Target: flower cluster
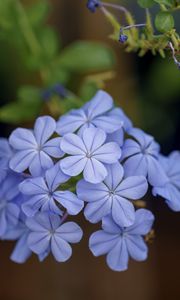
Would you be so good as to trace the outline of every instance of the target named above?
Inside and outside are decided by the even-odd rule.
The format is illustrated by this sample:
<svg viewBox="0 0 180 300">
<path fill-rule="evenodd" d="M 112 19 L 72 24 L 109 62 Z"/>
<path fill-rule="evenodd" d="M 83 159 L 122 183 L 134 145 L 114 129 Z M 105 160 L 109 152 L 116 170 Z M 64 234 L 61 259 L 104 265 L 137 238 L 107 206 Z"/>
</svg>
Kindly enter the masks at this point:
<svg viewBox="0 0 180 300">
<path fill-rule="evenodd" d="M 152 195 L 163 197 L 170 208 L 175 211 L 180 211 L 180 152 L 176 151 L 166 158 L 160 154 L 160 147 L 152 136 L 133 126 L 131 121 L 120 108 L 115 108 L 112 97 L 103 91 L 99 91 L 95 96 L 80 109 L 72 110 L 65 115 L 61 116 L 57 122 L 51 116 L 42 116 L 37 119 L 33 129 L 16 128 L 8 139 L 0 138 L 0 239 L 5 240 L 17 240 L 16 245 L 10 258 L 17 263 L 23 263 L 35 252 L 41 262 L 51 253 L 58 262 L 64 262 L 71 257 L 72 249 L 70 244 L 77 243 L 81 240 L 83 233 L 79 225 L 71 221 L 67 221 L 68 217 L 77 215 L 83 210 L 85 218 L 91 223 L 101 222 L 102 229 L 92 234 L 89 240 L 89 247 L 94 256 L 107 255 L 107 264 L 113 270 L 118 271 L 127 270 L 129 257 L 141 262 L 147 258 L 148 249 L 144 238 L 151 230 L 154 219 L 153 213 L 146 209 L 137 209 L 138 200 L 146 195 L 148 188 L 152 189 Z"/>
</svg>

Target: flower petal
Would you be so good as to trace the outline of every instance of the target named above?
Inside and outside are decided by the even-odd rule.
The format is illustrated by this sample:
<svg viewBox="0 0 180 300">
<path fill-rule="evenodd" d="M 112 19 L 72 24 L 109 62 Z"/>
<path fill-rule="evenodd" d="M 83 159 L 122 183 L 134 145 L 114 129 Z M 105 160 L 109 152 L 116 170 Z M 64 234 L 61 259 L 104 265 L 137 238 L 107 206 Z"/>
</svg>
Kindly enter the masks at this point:
<svg viewBox="0 0 180 300">
<path fill-rule="evenodd" d="M 30 172 L 34 177 L 43 176 L 45 171 L 53 166 L 53 162 L 52 160 L 45 152 L 41 151 L 35 155 L 34 158 L 30 164 L 29 168 Z"/>
<path fill-rule="evenodd" d="M 128 263 L 129 257 L 125 241 L 123 238 L 119 238 L 118 242 L 116 244 L 113 248 L 108 254 L 106 260 L 108 265 L 112 270 L 117 271 L 123 271 L 127 270 L 128 266 Z"/>
<path fill-rule="evenodd" d="M 108 193 L 108 189 L 104 183 L 95 184 L 89 183 L 88 182 L 84 180 L 80 180 L 77 184 L 77 187 L 76 187 L 78 198 L 79 198 L 84 201 L 89 202 L 98 201 L 106 197 Z"/>
<path fill-rule="evenodd" d="M 102 182 L 107 175 L 107 171 L 103 164 L 94 158 L 90 158 L 92 159 L 87 159 L 87 160 L 83 173 L 84 179 L 89 182 L 94 184 Z"/>
<path fill-rule="evenodd" d="M 54 138 L 45 143 L 43 147 L 43 151 L 49 155 L 55 158 L 59 158 L 63 156 L 64 154 L 65 153 L 61 150 L 60 146 L 61 142 L 62 139 L 60 138 Z"/>
<path fill-rule="evenodd" d="M 83 171 L 86 164 L 87 160 L 83 155 L 77 155 L 73 156 L 67 157 L 60 161 L 60 167 L 64 173 L 70 176 L 76 176 L 80 174 Z"/>
<path fill-rule="evenodd" d="M 147 176 L 148 171 L 148 167 L 145 155 L 141 154 L 137 154 L 127 159 L 123 165 L 125 173 L 125 177 L 132 176 L 136 176 L 141 175 L 145 177 Z"/>
<path fill-rule="evenodd" d="M 119 238 L 120 237 L 116 234 L 111 234 L 107 233 L 102 230 L 99 230 L 91 235 L 89 241 L 89 247 L 94 256 L 98 256 L 106 254 L 111 250 L 112 250 L 117 243 Z"/>
<path fill-rule="evenodd" d="M 174 186 L 170 183 L 162 187 L 157 187 L 153 188 L 153 195 L 156 196 L 158 195 L 164 198 L 168 206 L 174 211 L 179 212 L 180 210 L 180 191 Z"/>
<path fill-rule="evenodd" d="M 106 216 L 102 219 L 102 229 L 106 232 L 112 234 L 118 234 L 122 233 L 122 229 L 118 226 L 119 225 L 115 223 L 113 219 L 111 214 L 110 214 Z"/>
<path fill-rule="evenodd" d="M 108 190 L 114 190 L 119 185 L 122 180 L 124 174 L 124 170 L 121 164 L 119 162 L 114 164 L 106 166 L 108 174 L 106 178 L 104 180 L 105 185 L 110 189 Z"/>
<path fill-rule="evenodd" d="M 10 136 L 9 141 L 10 144 L 14 149 L 19 150 L 32 150 L 37 148 L 37 143 L 35 138 L 31 130 L 20 128 L 18 128 L 14 130 Z"/>
<path fill-rule="evenodd" d="M 30 178 L 23 181 L 19 186 L 20 191 L 24 194 L 27 195 L 31 195 L 46 194 L 48 193 L 48 189 L 46 184 L 43 178 L 41 177 L 38 177 L 34 178 Z"/>
<path fill-rule="evenodd" d="M 51 250 L 54 257 L 58 262 L 64 262 L 68 260 L 71 257 L 72 253 L 72 249 L 70 245 L 64 240 L 56 234 L 52 236 L 51 245 Z"/>
<path fill-rule="evenodd" d="M 127 249 L 129 253 L 129 254 L 134 260 L 139 261 L 143 261 L 147 259 L 148 250 L 147 246 L 144 241 L 142 237 L 141 236 L 133 235 L 135 236 L 130 235 L 126 237 L 126 241 Z"/>
<path fill-rule="evenodd" d="M 36 138 L 37 143 L 42 146 L 52 135 L 54 132 L 56 128 L 56 123 L 54 119 L 52 117 L 48 116 L 38 117 L 35 123 L 34 130 L 34 134 Z"/>
<path fill-rule="evenodd" d="M 142 151 L 139 144 L 135 141 L 131 139 L 126 139 L 123 145 L 122 154 L 122 159 L 128 158 L 129 157 L 133 155 L 140 154 L 142 154 Z"/>
<path fill-rule="evenodd" d="M 21 238 L 18 240 L 12 253 L 10 257 L 11 260 L 17 263 L 22 263 L 26 262 L 26 260 L 30 257 L 31 253 L 32 253 L 27 244 L 28 232 L 24 234 L 23 234 Z"/>
<path fill-rule="evenodd" d="M 128 199 L 137 200 L 145 195 L 148 189 L 148 184 L 146 178 L 143 176 L 132 176 L 124 179 L 117 188 L 116 191 L 120 196 Z"/>
<path fill-rule="evenodd" d="M 152 227 L 154 221 L 154 217 L 152 213 L 149 210 L 145 209 L 138 209 L 135 214 L 135 220 L 133 225 L 127 228 L 126 229 L 125 231 L 132 235 L 145 235 L 149 233 Z"/>
<path fill-rule="evenodd" d="M 162 167 L 158 161 L 158 160 L 151 156 L 149 156 L 147 157 L 148 173 L 148 180 L 151 185 L 156 187 L 157 186 L 162 186 L 168 182 L 168 179 Z"/>
<path fill-rule="evenodd" d="M 53 167 L 46 171 L 45 176 L 48 187 L 50 191 L 55 191 L 58 186 L 63 183 L 67 182 L 70 177 L 62 172 L 61 168 L 59 163 L 56 163 Z"/>
<path fill-rule="evenodd" d="M 108 111 L 113 107 L 113 100 L 111 96 L 107 93 L 101 90 L 96 93 L 96 94 L 88 104 L 87 112 L 88 116 L 88 118 L 91 118 L 91 120 L 96 117 L 107 112 Z"/>
<path fill-rule="evenodd" d="M 120 129 L 123 125 L 123 121 L 122 121 L 117 117 L 116 116 L 112 117 L 107 114 L 108 115 L 97 116 L 99 117 L 94 118 L 93 123 L 96 127 L 101 129 L 105 131 L 107 133 L 112 133 Z"/>
<path fill-rule="evenodd" d="M 112 133 L 107 135 L 107 136 L 106 142 L 114 142 L 118 144 L 120 148 L 121 146 L 122 148 L 124 141 L 124 133 L 123 129 L 118 129 L 120 130 L 117 130 Z"/>
<path fill-rule="evenodd" d="M 20 151 L 15 154 L 10 161 L 10 168 L 14 171 L 18 173 L 20 173 L 26 170 L 29 166 L 33 160 L 36 155 L 36 152 L 29 150 L 22 150 L 24 151 Z"/>
<path fill-rule="evenodd" d="M 86 148 L 86 152 L 90 152 L 91 153 L 95 151 L 97 149 L 104 143 L 106 139 L 106 135 L 104 131 L 103 130 L 91 127 L 92 128 L 88 128 L 84 129 L 83 133 L 82 134 L 82 139 Z"/>
<path fill-rule="evenodd" d="M 31 250 L 32 251 L 37 254 L 40 255 L 38 254 L 44 253 L 47 249 L 49 245 L 50 241 L 50 236 L 47 231 L 46 233 L 42 232 L 31 232 L 28 237 L 28 245 Z"/>
<path fill-rule="evenodd" d="M 111 205 L 112 203 L 111 198 L 107 195 L 106 197 L 100 200 L 93 202 L 88 203 L 85 208 L 84 213 L 85 216 L 87 220 L 88 220 L 92 223 L 96 223 L 100 221 L 104 217 L 108 215 L 111 211 Z"/>
<path fill-rule="evenodd" d="M 70 243 L 77 243 L 81 240 L 83 233 L 81 228 L 76 223 L 72 222 L 68 222 L 63 224 L 56 230 L 56 235 L 58 235 L 64 240 Z"/>
<path fill-rule="evenodd" d="M 62 139 L 61 144 L 61 148 L 64 152 L 69 154 L 72 155 L 84 155 L 87 151 L 85 146 L 81 138 L 77 135 L 70 133 L 68 134 L 66 134 Z"/>
<path fill-rule="evenodd" d="M 121 227 L 127 227 L 133 224 L 135 219 L 135 210 L 133 204 L 129 201 L 123 198 L 116 195 L 113 197 L 112 208 L 112 216 L 115 222 Z"/>
<path fill-rule="evenodd" d="M 82 209 L 84 205 L 84 202 L 82 200 L 78 199 L 76 195 L 69 191 L 55 191 L 53 195 L 57 202 L 61 204 L 62 206 L 66 208 L 68 213 L 71 215 L 77 215 Z"/>
<path fill-rule="evenodd" d="M 57 123 L 57 127 L 56 129 L 57 133 L 61 135 L 62 136 L 66 135 L 65 134 L 74 132 L 82 126 L 86 121 L 86 116 L 83 110 L 81 109 L 76 109 L 78 110 L 73 110 L 69 113 L 63 116 L 61 116 Z"/>
<path fill-rule="evenodd" d="M 132 121 L 128 118 L 122 109 L 118 108 L 115 108 L 111 110 L 108 114 L 108 116 L 114 118 L 114 117 L 118 117 L 119 121 L 120 119 L 122 123 L 123 121 L 123 127 L 125 131 L 128 131 L 131 127 L 132 129 L 133 124 L 132 126 Z"/>
<path fill-rule="evenodd" d="M 112 142 L 104 144 L 102 147 L 100 147 L 96 150 L 93 152 L 93 158 L 94 158 L 104 163 L 109 164 L 115 163 L 120 159 L 121 155 L 121 150 L 117 143 Z"/>
</svg>

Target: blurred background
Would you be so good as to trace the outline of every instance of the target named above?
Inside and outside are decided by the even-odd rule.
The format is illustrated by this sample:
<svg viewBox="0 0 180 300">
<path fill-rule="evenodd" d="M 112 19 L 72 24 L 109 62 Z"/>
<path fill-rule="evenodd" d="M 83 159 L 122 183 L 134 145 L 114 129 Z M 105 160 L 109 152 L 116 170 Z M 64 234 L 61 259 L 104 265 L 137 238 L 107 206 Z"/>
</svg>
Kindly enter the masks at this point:
<svg viewBox="0 0 180 300">
<path fill-rule="evenodd" d="M 23 117 L 19 115 L 19 110 L 17 102 L 18 92 L 21 86 L 31 86 L 43 89 L 55 83 L 61 83 L 78 95 L 88 99 L 95 90 L 94 84 L 100 73 L 103 80 L 97 83 L 113 96 L 117 104 L 123 108 L 127 114 L 133 121 L 134 125 L 140 127 L 155 136 L 156 140 L 162 145 L 162 151 L 165 155 L 175 149 L 180 150 L 180 73 L 169 57 L 165 59 L 149 54 L 140 59 L 136 54 L 125 54 L 122 46 L 108 38 L 111 32 L 111 28 L 100 11 L 92 15 L 86 8 L 86 0 L 49 0 L 52 6 L 48 10 L 46 25 L 51 26 L 55 29 L 59 41 L 60 53 L 66 50 L 66 59 L 60 65 L 56 64 L 58 75 L 52 82 L 48 81 L 46 85 L 40 78 L 38 68 L 29 68 L 24 67 L 23 58 L 24 54 L 20 46 L 13 43 L 13 31 L 8 31 L 10 38 L 6 39 L 6 33 L 0 31 L 0 136 L 7 136 L 15 126 L 31 126 L 35 117 L 34 112 L 27 119 L 23 119 L 29 107 L 32 108 L 34 104 L 30 102 L 23 113 Z M 1 280 L 0 299 L 5 300 L 48 300 L 52 299 L 71 300 L 107 300 L 111 299 L 158 300 L 180 299 L 179 271 L 180 267 L 180 218 L 178 213 L 174 213 L 169 210 L 161 199 L 155 199 L 148 199 L 148 205 L 156 215 L 155 232 L 155 239 L 149 246 L 149 259 L 144 263 L 130 262 L 128 271 L 120 273 L 111 272 L 106 265 L 104 257 L 94 258 L 88 249 L 88 238 L 91 232 L 95 231 L 96 226 L 87 224 L 81 216 L 76 219 L 84 229 L 85 235 L 83 241 L 75 246 L 72 258 L 66 264 L 58 264 L 50 257 L 40 264 L 34 255 L 25 265 L 16 265 L 8 259 L 13 247 L 13 243 L 1 242 L 0 249 Z M 68 75 L 68 57 L 66 47 L 79 40 L 103 43 L 110 53 L 112 64 L 108 63 L 105 67 L 99 65 L 96 73 L 96 62 L 93 57 L 93 51 L 86 51 L 86 47 L 83 48 L 85 60 L 91 66 L 84 70 L 82 66 L 85 61 L 75 53 L 75 66 Z M 136 5 L 135 1 L 123 1 L 128 3 L 138 21 L 142 23 L 144 16 L 142 10 Z M 50 49 L 52 35 L 46 36 L 44 42 L 45 49 Z M 21 2 L 28 7 L 39 1 L 26 0 Z M 40 108 L 40 112 L 47 112 L 49 108 L 46 104 L 44 109 Z M 78 59 L 83 61 L 79 67 L 76 63 Z M 0 0 L 0 6 L 6 0 Z M 93 60 L 95 64 L 94 70 L 92 66 Z M 176 25 L 180 27 L 177 18 Z M 31 101 L 31 94 L 27 94 Z M 38 10 L 42 11 L 42 5 Z M 8 106 L 12 102 L 14 106 Z M 17 17 L 15 21 L 20 22 Z M 117 16 L 123 20 L 122 16 Z M 119 0 L 118 3 L 124 3 Z"/>
</svg>

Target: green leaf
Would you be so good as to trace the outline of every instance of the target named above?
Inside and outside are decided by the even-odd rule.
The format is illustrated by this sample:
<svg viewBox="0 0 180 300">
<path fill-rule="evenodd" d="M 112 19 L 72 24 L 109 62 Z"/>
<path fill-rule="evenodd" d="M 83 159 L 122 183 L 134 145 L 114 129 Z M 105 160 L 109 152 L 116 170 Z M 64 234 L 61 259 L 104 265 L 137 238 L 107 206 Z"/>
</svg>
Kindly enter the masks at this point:
<svg viewBox="0 0 180 300">
<path fill-rule="evenodd" d="M 39 113 L 42 105 L 42 101 L 40 95 L 40 89 L 28 86 L 27 86 L 22 88 L 21 88 L 18 93 L 18 100 L 14 102 L 8 104 L 0 108 L 0 121 L 12 124 L 18 124 L 22 122 L 29 121 L 33 120 Z"/>
<path fill-rule="evenodd" d="M 97 71 L 105 70 L 113 68 L 115 61 L 114 52 L 106 46 L 100 43 L 94 42 L 79 41 L 72 44 L 68 47 L 63 50 L 59 58 L 59 66 L 69 70 L 70 71 L 78 73 L 92 72 Z"/>
<path fill-rule="evenodd" d="M 43 53 L 44 57 L 48 58 L 49 59 L 53 58 L 58 52 L 59 48 L 58 42 L 58 38 L 54 29 L 53 29 L 49 27 L 45 27 L 39 32 L 38 37 L 39 41 L 41 44 L 43 48 Z"/>
<path fill-rule="evenodd" d="M 154 5 L 154 0 L 138 0 L 138 4 L 143 8 L 149 8 Z"/>
<path fill-rule="evenodd" d="M 154 0 L 155 2 L 159 4 L 163 4 L 169 7 L 173 7 L 175 5 L 175 1 L 173 0 Z"/>
<path fill-rule="evenodd" d="M 163 33 L 164 33 L 171 30 L 172 28 L 173 30 L 174 24 L 174 20 L 173 16 L 168 12 L 166 11 L 163 11 L 159 12 L 156 16 L 155 21 L 155 25 L 158 30 Z"/>
<path fill-rule="evenodd" d="M 50 8 L 50 3 L 46 0 L 42 0 L 32 5 L 27 10 L 27 14 L 29 21 L 33 27 L 37 27 L 43 23 L 46 19 L 48 16 Z"/>
</svg>

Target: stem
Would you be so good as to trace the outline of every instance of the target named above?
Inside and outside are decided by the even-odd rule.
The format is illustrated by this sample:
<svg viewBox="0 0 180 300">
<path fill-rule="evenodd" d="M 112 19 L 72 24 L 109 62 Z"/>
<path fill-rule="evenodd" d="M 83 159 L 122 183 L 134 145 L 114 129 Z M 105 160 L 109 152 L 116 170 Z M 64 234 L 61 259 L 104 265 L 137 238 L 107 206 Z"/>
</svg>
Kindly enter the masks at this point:
<svg viewBox="0 0 180 300">
<path fill-rule="evenodd" d="M 105 7 L 101 6 L 100 8 L 103 13 L 107 18 L 111 24 L 114 28 L 115 30 L 119 31 L 119 29 L 120 25 L 116 19 Z"/>
<path fill-rule="evenodd" d="M 20 0 L 16 0 L 15 3 L 15 5 L 19 15 L 19 17 L 18 19 L 20 28 L 25 40 L 27 45 L 34 56 L 38 56 L 41 54 L 42 50 L 41 44 L 40 44 L 33 31 L 30 24 L 24 8 Z M 44 83 L 46 80 L 48 76 L 49 70 L 47 70 L 43 69 L 45 70 L 40 70 L 40 75 Z"/>
<path fill-rule="evenodd" d="M 105 6 L 103 7 L 108 7 L 113 8 L 117 10 L 119 10 L 125 13 L 128 13 L 128 10 L 123 6 L 118 5 L 114 4 L 101 2 L 101 5 Z"/>
<path fill-rule="evenodd" d="M 134 27 L 144 27 L 147 25 L 145 24 L 136 24 L 127 26 L 121 28 L 121 30 L 126 30 L 130 29 Z"/>
<path fill-rule="evenodd" d="M 63 216 L 61 220 L 61 224 L 65 222 L 64 221 L 67 219 L 68 215 L 68 212 L 66 211 Z"/>
<path fill-rule="evenodd" d="M 40 53 L 41 49 L 41 47 L 33 32 L 33 31 L 29 23 L 29 21 L 27 17 L 26 12 L 23 6 L 20 1 L 21 0 L 16 0 L 15 2 L 16 8 L 19 14 L 19 22 L 20 28 L 28 46 L 32 53 L 36 55 Z"/>
</svg>

